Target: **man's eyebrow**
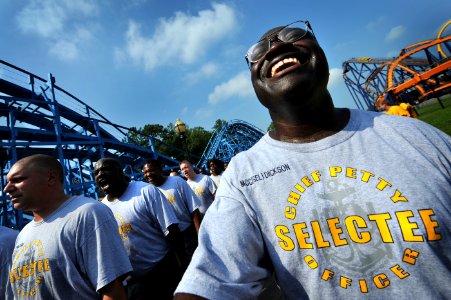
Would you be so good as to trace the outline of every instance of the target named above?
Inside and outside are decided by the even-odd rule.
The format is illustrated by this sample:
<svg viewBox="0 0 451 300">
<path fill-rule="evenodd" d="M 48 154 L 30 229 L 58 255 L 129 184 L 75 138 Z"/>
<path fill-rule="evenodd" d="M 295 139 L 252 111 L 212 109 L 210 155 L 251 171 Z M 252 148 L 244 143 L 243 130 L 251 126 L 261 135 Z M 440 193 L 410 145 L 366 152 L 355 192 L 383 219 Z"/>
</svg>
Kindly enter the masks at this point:
<svg viewBox="0 0 451 300">
<path fill-rule="evenodd" d="M 24 175 L 14 174 L 12 175 L 11 175 L 8 181 L 17 180 L 23 179 L 28 177 Z"/>
</svg>

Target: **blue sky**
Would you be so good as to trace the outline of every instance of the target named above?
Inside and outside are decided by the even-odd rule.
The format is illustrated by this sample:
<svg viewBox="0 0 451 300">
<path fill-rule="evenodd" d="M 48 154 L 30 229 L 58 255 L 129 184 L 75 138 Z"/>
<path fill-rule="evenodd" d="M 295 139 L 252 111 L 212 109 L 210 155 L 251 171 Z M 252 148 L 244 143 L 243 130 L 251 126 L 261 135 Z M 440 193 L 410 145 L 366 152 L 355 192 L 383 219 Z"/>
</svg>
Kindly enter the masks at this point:
<svg viewBox="0 0 451 300">
<path fill-rule="evenodd" d="M 329 89 L 337 107 L 356 107 L 343 82 L 340 69 L 343 62 L 354 57 L 395 57 L 401 49 L 415 42 L 433 38 L 451 16 L 451 0 L 419 0 L 399 1 L 393 0 L 367 1 L 295 1 L 239 0 L 232 1 L 168 0 L 0 0 L 0 58 L 46 79 L 50 72 L 56 77 L 56 84 L 82 100 L 113 122 L 127 127 L 158 123 L 165 126 L 181 117 L 190 127 L 201 126 L 210 131 L 216 119 L 241 119 L 263 129 L 268 127 L 270 120 L 267 112 L 259 103 L 252 89 L 249 71 L 243 58 L 246 51 L 267 29 L 301 19 L 308 19 L 329 60 L 330 74 Z"/>
</svg>

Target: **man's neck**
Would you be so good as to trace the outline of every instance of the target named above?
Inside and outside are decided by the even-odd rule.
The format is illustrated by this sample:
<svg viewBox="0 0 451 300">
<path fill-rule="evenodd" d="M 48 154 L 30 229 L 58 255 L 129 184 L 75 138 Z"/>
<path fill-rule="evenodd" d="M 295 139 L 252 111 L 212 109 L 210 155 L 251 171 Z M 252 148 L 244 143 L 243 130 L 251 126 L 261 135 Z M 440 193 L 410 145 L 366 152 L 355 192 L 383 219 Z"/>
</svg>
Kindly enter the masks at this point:
<svg viewBox="0 0 451 300">
<path fill-rule="evenodd" d="M 168 177 L 166 176 L 162 176 L 155 181 L 155 186 L 159 187 L 165 183 L 167 181 Z"/>
<path fill-rule="evenodd" d="M 60 207 L 63 203 L 67 201 L 71 196 L 64 194 L 62 194 L 62 195 L 58 197 L 53 201 L 49 201 L 47 206 L 33 211 L 34 220 L 35 222 L 39 222 L 46 218 Z"/>
<path fill-rule="evenodd" d="M 107 200 L 111 202 L 116 200 L 124 194 L 124 193 L 128 187 L 129 183 L 128 182 L 124 182 L 119 186 L 118 186 L 116 190 L 111 192 L 108 194 L 107 195 Z"/>
<path fill-rule="evenodd" d="M 277 120 L 279 119 L 273 120 L 274 129 L 269 132 L 269 135 L 274 139 L 285 142 L 294 143 L 308 143 L 317 141 L 332 135 L 342 130 L 349 121 L 350 113 L 348 109 L 334 109 L 332 113 L 324 115 L 318 115 L 315 117 L 302 119 L 295 121 Z"/>
</svg>

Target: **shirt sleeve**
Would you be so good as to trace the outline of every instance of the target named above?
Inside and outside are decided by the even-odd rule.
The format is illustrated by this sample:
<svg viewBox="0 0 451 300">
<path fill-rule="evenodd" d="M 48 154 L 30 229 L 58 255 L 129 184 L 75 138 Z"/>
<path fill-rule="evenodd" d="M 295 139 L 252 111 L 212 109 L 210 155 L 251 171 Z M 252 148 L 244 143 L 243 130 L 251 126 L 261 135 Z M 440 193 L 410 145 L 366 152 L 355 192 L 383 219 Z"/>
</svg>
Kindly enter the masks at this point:
<svg viewBox="0 0 451 300">
<path fill-rule="evenodd" d="M 93 203 L 85 212 L 79 222 L 77 233 L 81 242 L 79 246 L 80 250 L 79 259 L 92 284 L 95 288 L 97 292 L 102 288 L 119 277 L 133 271 L 117 229 L 117 224 L 112 213 L 109 208 L 102 204 L 98 203 Z"/>
<path fill-rule="evenodd" d="M 217 187 L 214 181 L 209 177 L 207 177 L 207 186 L 209 190 L 212 195 L 215 195 L 217 188 Z"/>
<path fill-rule="evenodd" d="M 199 235 L 199 245 L 185 274 L 175 293 L 188 293 L 198 295 L 210 299 L 255 299 L 261 290 L 264 280 L 271 274 L 263 265 L 265 250 L 260 230 L 247 214 L 243 205 L 239 202 L 229 198 L 220 197 L 214 201 L 203 221 Z"/>
<path fill-rule="evenodd" d="M 182 195 L 186 202 L 187 207 L 190 213 L 192 213 L 197 209 L 199 208 L 201 204 L 199 199 L 195 194 L 189 185 L 185 180 L 181 179 L 179 180 L 179 184 L 181 187 Z"/>
<path fill-rule="evenodd" d="M 143 195 L 146 200 L 148 207 L 149 213 L 153 216 L 160 227 L 165 236 L 169 233 L 168 227 L 173 224 L 178 224 L 179 221 L 172 206 L 163 193 L 157 188 L 150 185 L 143 190 Z"/>
</svg>

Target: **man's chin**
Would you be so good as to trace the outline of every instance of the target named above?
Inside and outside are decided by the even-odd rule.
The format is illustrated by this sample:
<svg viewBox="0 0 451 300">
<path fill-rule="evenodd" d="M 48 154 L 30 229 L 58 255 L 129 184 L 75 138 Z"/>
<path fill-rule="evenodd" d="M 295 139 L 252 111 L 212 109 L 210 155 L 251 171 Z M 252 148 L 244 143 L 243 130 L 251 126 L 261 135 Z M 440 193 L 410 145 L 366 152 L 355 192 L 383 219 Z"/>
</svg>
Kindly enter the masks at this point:
<svg viewBox="0 0 451 300">
<path fill-rule="evenodd" d="M 22 205 L 18 202 L 13 202 L 13 208 L 17 210 L 23 210 Z"/>
<path fill-rule="evenodd" d="M 103 193 L 107 195 L 111 194 L 112 190 L 112 188 L 108 185 L 107 185 L 103 187 L 100 187 L 100 189 Z"/>
</svg>

